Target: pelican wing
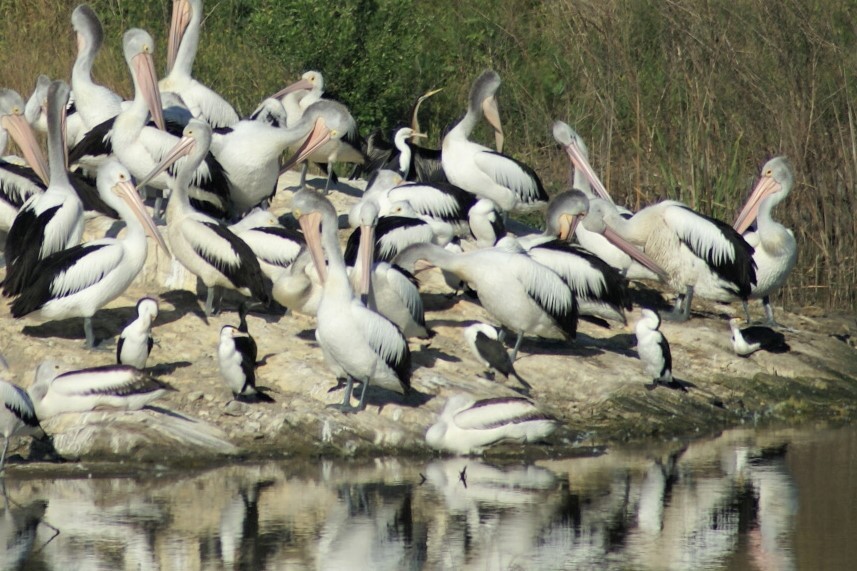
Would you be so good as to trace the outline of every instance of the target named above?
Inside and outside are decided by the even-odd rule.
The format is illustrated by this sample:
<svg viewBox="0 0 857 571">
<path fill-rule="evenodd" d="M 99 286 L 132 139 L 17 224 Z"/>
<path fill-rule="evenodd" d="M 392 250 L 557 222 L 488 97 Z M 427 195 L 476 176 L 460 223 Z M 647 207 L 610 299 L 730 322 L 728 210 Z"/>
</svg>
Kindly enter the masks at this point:
<svg viewBox="0 0 857 571">
<path fill-rule="evenodd" d="M 86 133 L 83 137 L 69 152 L 68 160 L 70 165 L 78 162 L 85 157 L 98 157 L 107 156 L 113 153 L 112 148 L 112 131 L 115 120 L 115 116 L 95 126 Z"/>
<path fill-rule="evenodd" d="M 217 93 L 206 86 L 193 79 L 189 92 L 183 92 L 182 96 L 193 102 L 198 108 L 197 116 L 210 124 L 213 128 L 228 127 L 237 123 L 240 119 L 234 108 Z"/>
<path fill-rule="evenodd" d="M 389 367 L 394 371 L 405 386 L 410 387 L 411 363 L 411 356 L 407 341 L 400 330 L 391 322 L 379 314 L 370 310 L 355 300 L 353 304 L 353 313 L 367 341 L 375 353 L 380 356 Z"/>
<path fill-rule="evenodd" d="M 98 367 L 88 368 L 69 372 L 58 375 L 51 382 L 50 391 L 65 397 L 78 396 L 103 395 L 128 396 L 134 394 L 142 394 L 149 393 L 159 390 L 174 390 L 171 386 L 134 367 L 123 365 L 109 365 Z"/>
<path fill-rule="evenodd" d="M 415 276 L 406 270 L 396 265 L 387 265 L 386 278 L 389 284 L 404 303 L 411 315 L 418 324 L 425 327 L 425 316 L 424 309 L 421 297 L 419 293 L 419 283 Z M 380 266 L 376 271 L 384 266 Z"/>
<path fill-rule="evenodd" d="M 487 150 L 476 153 L 474 160 L 478 168 L 500 185 L 510 189 L 515 193 L 520 201 L 525 204 L 540 202 L 547 202 L 549 198 L 537 174 L 527 165 L 501 153 Z"/>
<path fill-rule="evenodd" d="M 476 203 L 476 196 L 450 183 L 429 183 L 416 182 L 400 185 L 390 190 L 388 195 L 390 202 L 408 201 L 418 213 L 447 221 L 467 221 L 469 209 Z"/>
<path fill-rule="evenodd" d="M 17 208 L 19 208 L 32 196 L 43 193 L 46 188 L 39 178 L 30 168 L 14 164 L 0 159 L 0 195 L 8 202 Z"/>
<path fill-rule="evenodd" d="M 535 261 L 525 254 L 515 254 L 508 257 L 507 269 L 513 272 L 526 291 L 529 297 L 554 319 L 558 327 L 564 331 L 571 337 L 575 337 L 578 318 L 578 309 L 575 296 L 567 284 L 553 271 Z"/>
<path fill-rule="evenodd" d="M 416 181 L 436 183 L 449 183 L 442 166 L 441 155 L 441 149 L 431 149 L 411 144 L 412 155 L 409 173 L 409 178 L 413 177 Z"/>
<path fill-rule="evenodd" d="M 303 236 L 300 232 L 282 227 L 273 226 L 269 227 L 256 227 L 239 234 L 240 238 L 244 240 L 258 258 L 270 264 L 285 267 L 291 264 L 296 258 L 305 243 Z"/>
<path fill-rule="evenodd" d="M 27 425 L 34 427 L 40 425 L 35 414 L 32 402 L 26 391 L 17 386 L 5 381 L 0 380 L 0 399 L 2 399 L 6 409 Z"/>
<path fill-rule="evenodd" d="M 501 397 L 476 401 L 473 405 L 455 414 L 454 422 L 460 429 L 485 430 L 532 420 L 553 420 L 550 416 L 539 411 L 533 402 L 525 398 L 517 397 Z"/>
<path fill-rule="evenodd" d="M 376 261 L 390 261 L 402 250 L 411 244 L 431 242 L 434 234 L 430 226 L 424 221 L 419 219 L 399 216 L 383 216 L 378 219 L 375 233 L 376 243 L 374 256 Z M 352 232 L 347 241 L 344 256 L 345 264 L 350 265 L 355 265 L 361 232 L 359 227 Z"/>
</svg>

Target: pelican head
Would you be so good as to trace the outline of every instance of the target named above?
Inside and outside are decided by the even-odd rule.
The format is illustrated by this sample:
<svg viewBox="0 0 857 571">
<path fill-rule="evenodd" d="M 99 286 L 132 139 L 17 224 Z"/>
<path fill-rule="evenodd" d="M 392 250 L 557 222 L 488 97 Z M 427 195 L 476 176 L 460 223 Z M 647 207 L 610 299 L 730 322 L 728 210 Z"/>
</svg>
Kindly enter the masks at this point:
<svg viewBox="0 0 857 571">
<path fill-rule="evenodd" d="M 158 87 L 158 80 L 154 65 L 154 42 L 151 36 L 144 30 L 137 28 L 133 28 L 126 31 L 123 40 L 124 57 L 132 72 L 135 89 L 144 99 L 151 114 L 153 120 L 160 130 L 165 130 L 162 104 Z"/>
<path fill-rule="evenodd" d="M 280 99 L 291 93 L 302 90 L 311 90 L 316 89 L 323 92 L 324 86 L 324 81 L 321 72 L 315 71 L 307 71 L 302 75 L 301 79 L 287 86 L 272 96 L 274 99 Z"/>
<path fill-rule="evenodd" d="M 577 132 L 564 122 L 558 120 L 554 122 L 552 131 L 554 138 L 563 148 L 566 152 L 574 168 L 582 173 L 588 181 L 597 196 L 612 203 L 612 199 L 607 192 L 605 187 L 589 162 L 589 156 L 588 149 L 583 140 Z"/>
<path fill-rule="evenodd" d="M 123 218 L 132 216 L 139 221 L 146 234 L 153 238 L 163 250 L 169 254 L 168 247 L 144 205 L 132 180 L 132 176 L 125 166 L 118 161 L 110 159 L 99 168 L 96 182 L 101 197 L 108 205 L 121 214 L 125 214 Z"/>
<path fill-rule="evenodd" d="M 43 113 L 46 113 L 48 88 L 51 82 L 50 78 L 46 75 L 40 74 L 37 79 L 35 89 L 26 103 L 24 114 L 27 121 L 30 125 L 34 125 L 40 118 Z"/>
<path fill-rule="evenodd" d="M 569 190 L 556 195 L 548 206 L 546 217 L 546 230 L 549 235 L 558 237 L 562 240 L 567 240 L 574 235 L 577 226 L 589 211 L 589 200 L 581 190 Z"/>
<path fill-rule="evenodd" d="M 34 134 L 24 115 L 25 107 L 24 101 L 18 93 L 9 89 L 0 89 L 0 129 L 8 133 L 17 144 L 28 163 L 46 185 L 49 181 L 47 162 L 37 142 Z"/>
<path fill-rule="evenodd" d="M 316 192 L 308 189 L 304 189 L 296 192 L 292 199 L 292 213 L 298 220 L 305 237 L 308 249 L 322 283 L 326 280 L 327 273 L 324 253 L 321 241 L 321 224 L 324 219 L 336 221 L 336 212 L 332 204 L 325 198 Z"/>
<path fill-rule="evenodd" d="M 500 86 L 501 82 L 500 76 L 494 70 L 486 70 L 476 79 L 472 85 L 469 97 L 469 111 L 483 115 L 495 131 L 495 142 L 498 152 L 502 152 L 504 140 L 504 135 L 499 113 L 499 107 L 496 97 L 496 93 Z"/>
<path fill-rule="evenodd" d="M 98 17 L 92 8 L 86 4 L 81 4 L 74 9 L 71 19 L 72 25 L 77 37 L 77 46 L 79 55 L 86 52 L 93 53 L 97 52 L 100 48 L 103 42 L 104 37 L 102 25 Z"/>
<path fill-rule="evenodd" d="M 762 169 L 761 176 L 758 182 L 737 218 L 733 226 L 737 232 L 742 233 L 751 225 L 756 218 L 763 200 L 770 196 L 778 196 L 777 203 L 788 195 L 793 185 L 794 177 L 791 165 L 785 157 L 779 156 L 767 161 Z"/>
<path fill-rule="evenodd" d="M 156 176 L 167 169 L 183 157 L 188 157 L 181 169 L 193 173 L 204 158 L 210 147 L 212 134 L 211 126 L 199 119 L 191 119 L 183 130 L 183 136 L 175 146 L 162 158 L 161 162 L 137 184 L 141 187 L 146 185 Z"/>
</svg>

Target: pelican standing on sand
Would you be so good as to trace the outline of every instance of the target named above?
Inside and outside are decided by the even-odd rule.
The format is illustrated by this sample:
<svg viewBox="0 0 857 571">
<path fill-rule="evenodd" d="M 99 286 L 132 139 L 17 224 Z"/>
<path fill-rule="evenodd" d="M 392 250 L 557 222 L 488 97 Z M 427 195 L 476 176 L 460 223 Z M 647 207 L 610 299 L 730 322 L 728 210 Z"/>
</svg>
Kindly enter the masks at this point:
<svg viewBox="0 0 857 571">
<path fill-rule="evenodd" d="M 249 246 L 220 222 L 193 209 L 190 204 L 187 191 L 195 171 L 208 152 L 211 143 L 212 131 L 210 125 L 193 118 L 184 129 L 182 138 L 145 179 L 150 179 L 173 164 L 181 157 L 186 157 L 171 184 L 171 193 L 166 212 L 169 241 L 175 256 L 187 269 L 200 278 L 208 289 L 204 311 L 209 317 L 214 311 L 216 288 L 226 287 L 255 297 L 264 304 L 269 303 L 269 295 L 259 263 Z"/>
<path fill-rule="evenodd" d="M 98 170 L 98 185 L 101 198 L 119 213 L 127 228 L 122 238 L 106 238 L 85 243 L 54 253 L 40 261 L 34 268 L 32 281 L 11 304 L 11 313 L 16 319 L 37 311 L 41 318 L 52 320 L 83 316 L 87 348 L 94 348 L 96 343 L 92 327 L 92 317 L 97 310 L 123 293 L 141 270 L 146 259 L 148 248 L 146 235 L 152 237 L 168 253 L 167 246 L 145 208 L 127 169 L 118 161 L 111 159 Z"/>
<path fill-rule="evenodd" d="M 753 259 L 757 266 L 756 273 L 757 279 L 749 297 L 753 299 L 762 299 L 768 324 L 772 326 L 776 325 L 770 299 L 770 295 L 778 290 L 784 283 L 795 266 L 797 259 L 797 244 L 792 231 L 773 219 L 772 210 L 789 195 L 793 185 L 794 178 L 791 167 L 785 157 L 774 157 L 763 166 L 760 179 L 733 226 L 747 241 L 754 249 Z M 746 231 L 756 220 L 757 226 L 756 231 Z M 744 308 L 747 321 L 750 321 L 746 300 Z"/>
<path fill-rule="evenodd" d="M 355 297 L 350 284 L 337 236 L 337 214 L 331 203 L 314 191 L 300 190 L 292 199 L 293 214 L 298 218 L 317 271 L 323 282 L 322 296 L 318 307 L 316 337 L 323 350 L 326 361 L 338 376 L 348 377 L 341 411 L 346 412 L 363 410 L 369 384 L 405 394 L 410 390 L 410 351 L 406 340 L 399 329 L 385 318 L 362 305 Z M 355 408 L 349 406 L 354 379 L 363 384 L 359 405 Z M 325 254 L 328 262 L 325 266 Z"/>
</svg>

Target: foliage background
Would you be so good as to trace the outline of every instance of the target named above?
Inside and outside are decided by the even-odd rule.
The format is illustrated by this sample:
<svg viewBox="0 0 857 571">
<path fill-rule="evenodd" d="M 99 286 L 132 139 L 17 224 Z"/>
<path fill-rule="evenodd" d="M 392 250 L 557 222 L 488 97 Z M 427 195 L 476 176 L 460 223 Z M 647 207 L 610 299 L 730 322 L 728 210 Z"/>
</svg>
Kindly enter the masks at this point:
<svg viewBox="0 0 857 571">
<path fill-rule="evenodd" d="M 500 95 L 509 152 L 533 166 L 553 192 L 568 185 L 568 163 L 551 139 L 550 124 L 559 117 L 575 127 L 587 141 L 593 163 L 616 200 L 635 209 L 665 197 L 682 200 L 701 211 L 731 221 L 764 162 L 777 154 L 789 156 L 797 176 L 792 195 L 774 214 L 797 234 L 801 259 L 780 299 L 784 303 L 853 309 L 857 292 L 857 223 L 854 216 L 857 145 L 854 104 L 857 3 L 850 0 L 468 0 L 338 0 L 209 0 L 195 75 L 227 97 L 246 115 L 260 100 L 310 68 L 323 71 L 328 89 L 350 106 L 364 135 L 402 123 L 415 98 L 434 86 L 445 89 L 422 106 L 421 122 L 436 147 L 444 129 L 462 115 L 470 81 L 487 66 L 496 69 L 504 80 Z M 68 79 L 73 60 L 74 41 L 69 19 L 75 3 L 64 0 L 0 0 L 0 84 L 29 95 L 38 72 Z M 102 19 L 106 33 L 105 48 L 96 63 L 96 79 L 128 96 L 131 84 L 121 54 L 121 37 L 126 27 L 145 27 L 165 47 L 170 1 L 95 0 L 91 4 Z"/>
</svg>

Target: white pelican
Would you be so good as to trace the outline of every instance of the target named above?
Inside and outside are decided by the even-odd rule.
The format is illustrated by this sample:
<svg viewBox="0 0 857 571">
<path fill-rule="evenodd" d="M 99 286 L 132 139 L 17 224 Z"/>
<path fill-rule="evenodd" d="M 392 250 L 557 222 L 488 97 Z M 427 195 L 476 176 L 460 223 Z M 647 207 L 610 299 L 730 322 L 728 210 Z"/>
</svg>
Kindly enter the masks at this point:
<svg viewBox="0 0 857 571">
<path fill-rule="evenodd" d="M 203 120 L 215 128 L 232 126 L 240 120 L 234 108 L 218 94 L 192 77 L 192 68 L 199 44 L 200 30 L 203 18 L 202 7 L 202 0 L 173 0 L 172 18 L 169 35 L 167 55 L 167 74 L 159 83 L 160 91 L 177 93 L 187 104 L 193 116 Z"/>
<path fill-rule="evenodd" d="M 739 356 L 746 357 L 759 350 L 764 350 L 773 353 L 784 353 L 789 351 L 790 347 L 786 342 L 783 334 L 768 327 L 760 326 L 741 327 L 741 318 L 733 318 L 729 321 L 731 333 L 731 339 L 734 351 Z"/>
<path fill-rule="evenodd" d="M 612 199 L 606 191 L 594 171 L 588 159 L 588 150 L 582 138 L 564 122 L 556 121 L 553 126 L 553 137 L 564 148 L 573 166 L 573 188 L 584 193 L 591 203 L 604 200 L 614 205 Z M 659 279 L 657 274 L 615 246 L 601 234 L 590 231 L 583 225 L 577 225 L 574 233 L 582 246 L 608 264 L 622 272 L 627 279 L 646 279 L 655 280 Z M 622 216 L 626 218 L 632 216 L 630 212 L 616 206 Z"/>
<path fill-rule="evenodd" d="M 477 400 L 468 395 L 456 394 L 448 400 L 437 421 L 428 430 L 425 437 L 428 445 L 433 448 L 461 455 L 477 453 L 494 444 L 505 441 L 513 441 L 523 443 L 537 442 L 546 438 L 557 429 L 557 421 L 552 417 L 540 411 L 532 401 L 519 397 L 506 397 Z"/>
<path fill-rule="evenodd" d="M 229 226 L 229 230 L 242 239 L 250 248 L 258 258 L 263 273 L 275 282 L 280 275 L 295 261 L 305 244 L 304 238 L 300 232 L 283 227 L 274 215 L 268 211 L 259 209 L 249 213 L 239 221 Z"/>
<path fill-rule="evenodd" d="M 101 24 L 95 12 L 87 4 L 81 4 L 73 11 L 71 21 L 77 37 L 78 54 L 72 70 L 71 87 L 74 93 L 76 112 L 80 119 L 80 133 L 69 140 L 76 142 L 88 131 L 101 123 L 118 115 L 122 110 L 123 99 L 110 89 L 93 81 L 91 73 L 94 61 L 103 42 L 104 36 Z"/>
<path fill-rule="evenodd" d="M 0 90 L 0 232 L 8 232 L 19 209 L 30 197 L 44 192 L 46 184 L 33 169 L 23 164 L 25 161 L 16 156 L 4 156 L 9 138 L 9 133 L 5 127 L 10 121 L 19 123 L 20 131 L 30 140 L 26 144 L 35 145 L 33 152 L 42 157 L 41 152 L 29 127 L 14 118 L 16 113 L 12 110 L 20 110 L 23 102 L 18 94 L 10 90 Z"/>
<path fill-rule="evenodd" d="M 255 375 L 257 351 L 255 343 L 248 332 L 243 332 L 230 325 L 224 325 L 221 330 L 218 347 L 218 359 L 221 375 L 236 400 L 243 402 L 275 402 L 272 398 L 257 388 Z"/>
<path fill-rule="evenodd" d="M 435 239 L 434 231 L 428 223 L 420 219 L 406 216 L 383 216 L 378 219 L 374 232 L 374 242 L 375 246 L 373 260 L 389 262 L 401 251 L 412 244 L 429 243 Z M 352 210 L 351 221 L 355 229 L 348 237 L 344 256 L 346 264 L 350 266 L 356 264 L 358 246 L 362 236 L 362 229 L 357 216 L 359 209 Z M 370 203 L 360 202 L 359 207 Z"/>
<path fill-rule="evenodd" d="M 159 310 L 157 300 L 150 297 L 143 297 L 136 303 L 137 317 L 126 326 L 119 335 L 116 354 L 117 364 L 134 366 L 139 369 L 144 369 L 154 343 L 151 333 L 152 322 L 157 318 Z"/>
<path fill-rule="evenodd" d="M 416 280 L 412 274 L 401 268 L 385 262 L 374 262 L 375 241 L 374 232 L 378 219 L 378 211 L 373 202 L 367 202 L 362 204 L 358 214 L 361 233 L 359 246 L 351 277 L 352 283 L 356 284 L 361 297 L 366 299 L 366 306 L 385 317 L 399 328 L 406 338 L 429 338 L 431 334 L 426 325 L 423 305 Z"/>
<path fill-rule="evenodd" d="M 488 248 L 493 246 L 502 238 L 506 236 L 506 230 L 502 215 L 493 201 L 489 199 L 481 198 L 468 210 L 468 221 L 470 234 L 475 241 L 477 248 Z"/>
<path fill-rule="evenodd" d="M 642 309 L 640 318 L 635 326 L 635 330 L 637 342 L 637 351 L 640 359 L 643 363 L 646 375 L 651 378 L 655 387 L 660 383 L 668 385 L 673 383 L 672 370 L 672 359 L 669 344 L 665 337 L 659 330 L 661 322 L 659 314 L 655 311 L 650 309 Z"/>
<path fill-rule="evenodd" d="M 215 288 L 224 287 L 255 297 L 267 305 L 269 297 L 258 260 L 248 245 L 234 234 L 222 223 L 193 209 L 190 204 L 187 191 L 196 170 L 207 154 L 211 143 L 212 131 L 210 125 L 193 118 L 184 129 L 182 139 L 164 157 L 162 161 L 144 179 L 149 180 L 184 156 L 186 161 L 179 168 L 171 184 L 171 194 L 166 212 L 169 239 L 174 255 L 187 269 L 200 278 L 208 289 L 205 311 L 208 316 L 214 311 Z"/>
<path fill-rule="evenodd" d="M 489 371 L 497 371 L 505 380 L 511 375 L 522 384 L 526 391 L 532 387 L 515 371 L 513 363 L 507 351 L 504 343 L 500 340 L 497 329 L 485 323 L 474 323 L 463 330 L 463 336 L 471 352 L 482 365 L 487 367 Z"/>
<path fill-rule="evenodd" d="M 733 227 L 741 234 L 754 249 L 753 259 L 757 267 L 756 272 L 757 280 L 751 291 L 750 298 L 762 299 L 768 324 L 776 325 L 770 300 L 770 295 L 778 290 L 785 282 L 797 262 L 797 245 L 792 231 L 773 219 L 771 210 L 787 197 L 792 188 L 794 179 L 791 167 L 785 157 L 777 157 L 770 160 L 763 166 L 760 180 L 738 217 Z M 756 231 L 746 231 L 754 221 L 758 221 Z M 748 323 L 750 319 L 746 304 L 744 308 Z"/>
<path fill-rule="evenodd" d="M 283 127 L 287 126 L 289 118 L 283 105 L 278 99 L 272 98 L 265 98 L 249 117 L 250 120 L 259 121 L 266 123 L 274 127 Z"/>
<path fill-rule="evenodd" d="M 0 460 L 0 475 L 3 471 L 11 437 L 33 434 L 39 427 L 39 422 L 36 416 L 32 401 L 26 391 L 15 385 L 4 380 L 0 380 L 0 423 L 0 433 L 4 438 L 4 444 Z"/>
<path fill-rule="evenodd" d="M 684 294 L 683 302 L 678 302 L 675 311 L 666 316 L 671 319 L 683 321 L 690 317 L 690 309 L 694 293 L 704 298 L 724 302 L 747 298 L 756 279 L 755 264 L 752 259 L 753 249 L 733 228 L 722 222 L 695 212 L 680 202 L 664 201 L 643 209 L 627 220 L 608 201 L 597 201 L 590 204 L 590 211 L 581 223 L 589 230 L 602 233 L 612 242 L 623 240 L 642 249 L 655 263 L 649 269 L 664 275 L 663 281 L 680 295 Z"/>
<path fill-rule="evenodd" d="M 353 295 L 337 236 L 337 214 L 330 202 L 313 191 L 302 190 L 294 195 L 292 202 L 293 211 L 300 223 L 316 268 L 324 284 L 317 315 L 316 337 L 325 355 L 325 360 L 338 376 L 347 376 L 346 392 L 341 408 L 344 412 L 364 409 L 368 384 L 405 394 L 410 390 L 410 351 L 406 340 L 398 328 L 385 318 L 363 306 Z M 356 409 L 349 406 L 354 379 L 363 383 L 360 401 Z M 325 254 L 329 263 L 325 267 Z"/>
<path fill-rule="evenodd" d="M 454 273 L 476 290 L 480 303 L 489 314 L 501 324 L 517 334 L 516 344 L 511 357 L 513 362 L 526 332 L 542 337 L 567 339 L 576 337 L 578 313 L 575 297 L 569 287 L 556 273 L 533 260 L 525 254 L 494 248 L 455 254 L 433 244 L 415 244 L 400 252 L 392 262 L 412 272 L 417 261 L 424 260 L 441 269 Z"/>
<path fill-rule="evenodd" d="M 74 412 L 86 412 L 98 409 L 138 410 L 175 388 L 134 367 L 122 365 L 112 365 L 89 368 L 72 371 L 55 360 L 46 360 L 39 364 L 36 370 L 34 383 L 27 389 L 38 418 L 42 420 L 65 413 Z"/>
<path fill-rule="evenodd" d="M 20 209 L 10 229 L 6 244 L 5 256 L 8 270 L 3 285 L 3 293 L 8 296 L 21 294 L 36 276 L 33 272 L 38 263 L 53 254 L 80 241 L 83 230 L 83 206 L 69 180 L 65 159 L 62 125 L 69 89 L 65 82 L 55 81 L 50 85 L 48 103 L 48 152 L 50 167 L 50 184 L 44 193 L 32 196 Z"/>
<path fill-rule="evenodd" d="M 32 280 L 11 303 L 11 313 L 16 319 L 37 311 L 40 318 L 52 320 L 74 317 L 83 317 L 87 347 L 93 348 L 95 344 L 91 318 L 97 310 L 123 293 L 141 270 L 147 256 L 147 234 L 155 239 L 164 251 L 168 250 L 154 223 L 148 214 L 126 168 L 118 161 L 110 160 L 99 169 L 98 186 L 102 199 L 119 213 L 127 228 L 125 236 L 118 238 L 105 238 L 88 242 L 53 253 L 43 259 L 34 267 Z"/>
<path fill-rule="evenodd" d="M 489 70 L 480 75 L 474 82 L 470 92 L 467 112 L 463 119 L 444 137 L 442 145 L 442 163 L 444 171 L 450 182 L 480 197 L 492 199 L 504 212 L 547 204 L 548 197 L 537 174 L 528 166 L 505 155 L 500 151 L 494 151 L 469 140 L 470 134 L 483 115 L 493 127 L 497 136 L 503 136 L 495 94 L 500 85 L 500 76 Z"/>
<path fill-rule="evenodd" d="M 301 315 L 316 316 L 322 293 L 322 282 L 312 263 L 311 255 L 304 247 L 294 261 L 274 282 L 272 288 L 272 297 L 282 306 Z"/>
<path fill-rule="evenodd" d="M 25 116 L 25 103 L 18 93 L 9 89 L 0 89 L 0 144 L 0 152 L 4 152 L 10 135 L 22 152 L 24 159 L 43 183 L 47 184 L 49 180 L 49 174 L 48 165 L 29 124 Z"/>
</svg>

